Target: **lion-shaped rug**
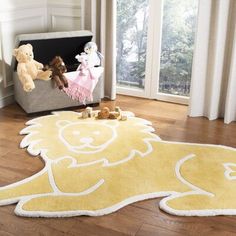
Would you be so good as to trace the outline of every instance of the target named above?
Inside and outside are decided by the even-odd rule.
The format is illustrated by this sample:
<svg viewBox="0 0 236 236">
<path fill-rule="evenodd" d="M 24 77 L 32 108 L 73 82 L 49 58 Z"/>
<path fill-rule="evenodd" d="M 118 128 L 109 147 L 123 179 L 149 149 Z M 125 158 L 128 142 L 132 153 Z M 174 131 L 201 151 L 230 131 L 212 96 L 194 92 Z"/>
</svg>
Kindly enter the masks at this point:
<svg viewBox="0 0 236 236">
<path fill-rule="evenodd" d="M 54 114 L 34 119 L 25 124 L 29 125 L 19 133 L 25 136 L 21 143 L 21 148 L 26 148 L 30 154 L 36 156 L 40 155 L 45 163 L 45 167 L 38 173 L 21 181 L 0 188 L 0 206 L 17 203 L 15 211 L 16 215 L 32 217 L 64 217 L 84 215 L 97 216 L 111 213 L 133 202 L 160 197 L 164 197 L 160 202 L 160 208 L 173 215 L 191 216 L 236 215 L 236 149 L 223 146 L 171 142 L 163 141 L 155 134 L 150 122 L 136 117 L 132 113 L 124 112 L 128 117 L 127 121 L 111 120 L 99 120 L 95 118 L 81 119 L 81 113 L 66 111 L 53 113 Z"/>
</svg>

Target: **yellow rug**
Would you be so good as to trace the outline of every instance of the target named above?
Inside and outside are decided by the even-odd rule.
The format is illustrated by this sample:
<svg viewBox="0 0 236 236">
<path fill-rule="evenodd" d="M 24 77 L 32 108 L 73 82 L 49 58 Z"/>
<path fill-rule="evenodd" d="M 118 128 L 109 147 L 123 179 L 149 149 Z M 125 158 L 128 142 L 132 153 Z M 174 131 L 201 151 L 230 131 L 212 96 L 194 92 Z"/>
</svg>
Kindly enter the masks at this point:
<svg viewBox="0 0 236 236">
<path fill-rule="evenodd" d="M 110 120 L 82 119 L 80 113 L 68 111 L 69 112 L 56 112 L 51 115 L 38 118 L 27 122 L 28 127 L 22 130 L 21 134 L 26 135 L 21 143 L 21 148 L 26 148 L 31 155 L 40 155 L 45 162 L 45 168 L 33 176 L 16 183 L 0 188 L 0 205 L 18 203 L 15 210 L 16 215 L 36 217 L 65 217 L 83 215 L 97 216 L 111 213 L 131 203 L 142 200 L 159 197 L 164 197 L 160 203 L 160 208 L 170 214 L 188 216 L 236 215 L 236 150 L 230 147 L 161 141 L 157 135 L 153 134 L 153 129 L 148 121 L 135 117 L 130 113 L 127 121 Z"/>
</svg>

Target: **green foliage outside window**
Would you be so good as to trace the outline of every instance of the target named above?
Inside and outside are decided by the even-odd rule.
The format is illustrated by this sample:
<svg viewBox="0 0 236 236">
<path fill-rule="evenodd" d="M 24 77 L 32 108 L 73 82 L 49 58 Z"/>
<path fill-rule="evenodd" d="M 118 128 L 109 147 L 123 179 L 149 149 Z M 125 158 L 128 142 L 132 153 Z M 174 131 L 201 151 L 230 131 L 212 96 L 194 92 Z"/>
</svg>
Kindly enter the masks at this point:
<svg viewBox="0 0 236 236">
<path fill-rule="evenodd" d="M 148 8 L 148 0 L 118 0 L 117 3 L 117 80 L 119 84 L 124 84 L 127 86 L 135 86 L 140 88 L 144 87 L 146 52 L 147 42 Z M 144 14 L 141 14 L 142 19 L 137 19 L 137 16 L 140 12 Z M 141 21 L 142 24 L 141 27 L 139 21 Z M 133 58 L 129 59 L 131 54 Z"/>
<path fill-rule="evenodd" d="M 160 64 L 160 69 L 159 92 L 188 96 L 190 86 L 195 30 L 197 7 L 197 0 L 164 0 L 162 34 L 162 40 Z M 117 80 L 118 84 L 133 87 L 144 88 L 144 84 L 146 60 L 147 39 L 148 21 L 148 0 L 118 0 L 117 5 Z"/>
</svg>

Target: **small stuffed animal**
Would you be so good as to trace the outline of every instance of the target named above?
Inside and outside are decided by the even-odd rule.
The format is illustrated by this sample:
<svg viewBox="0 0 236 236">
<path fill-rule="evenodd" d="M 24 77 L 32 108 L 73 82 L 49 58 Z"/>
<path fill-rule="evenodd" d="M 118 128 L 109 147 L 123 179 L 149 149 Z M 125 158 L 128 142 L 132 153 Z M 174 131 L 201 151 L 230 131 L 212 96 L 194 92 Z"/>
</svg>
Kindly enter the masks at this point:
<svg viewBox="0 0 236 236">
<path fill-rule="evenodd" d="M 110 109 L 107 107 L 103 107 L 99 113 L 98 111 L 98 115 L 97 118 L 100 119 L 108 119 L 110 114 Z"/>
<path fill-rule="evenodd" d="M 94 117 L 96 113 L 97 112 L 93 111 L 94 110 L 90 107 L 87 107 L 82 113 L 82 117 L 83 119 L 90 118 Z"/>
<path fill-rule="evenodd" d="M 78 66 L 77 71 L 80 71 L 80 75 L 82 76 L 86 76 L 88 73 L 88 69 L 87 58 L 87 54 L 85 53 L 81 53 L 79 56 L 79 54 L 75 57 L 81 64 Z"/>
<path fill-rule="evenodd" d="M 107 107 L 103 107 L 105 108 L 102 108 L 100 112 L 98 112 L 98 114 L 97 118 L 100 119 L 119 119 L 120 116 L 121 118 L 121 109 L 118 107 L 115 108 L 115 111 L 109 111 L 111 110 Z"/>
<path fill-rule="evenodd" d="M 121 115 L 119 119 L 121 121 L 125 121 L 129 118 L 125 115 Z"/>
<path fill-rule="evenodd" d="M 53 59 L 49 64 L 49 68 L 52 72 L 52 78 L 55 82 L 58 88 L 61 90 L 65 87 L 67 88 L 68 86 L 68 82 L 63 73 L 67 72 L 67 69 L 63 60 L 60 56 L 57 56 L 53 58 Z"/>
<path fill-rule="evenodd" d="M 81 63 L 77 69 L 77 70 L 81 71 L 81 75 L 86 75 L 87 70 L 96 66 L 100 66 L 101 65 L 101 61 L 103 58 L 103 56 L 98 50 L 96 43 L 92 42 L 89 42 L 85 44 L 84 48 L 84 52 L 75 56 L 76 59 Z"/>
<path fill-rule="evenodd" d="M 84 52 L 88 55 L 88 59 L 87 59 L 89 67 L 100 66 L 101 64 L 101 60 L 103 59 L 103 55 L 98 51 L 98 47 L 97 47 L 96 43 L 92 42 L 89 42 L 85 44 L 84 48 Z"/>
<path fill-rule="evenodd" d="M 52 72 L 48 70 L 44 71 L 41 69 L 43 69 L 43 65 L 35 60 L 34 59 L 33 48 L 31 44 L 26 44 L 22 45 L 18 48 L 14 49 L 13 54 L 18 62 L 17 69 L 17 73 L 20 81 L 21 81 L 24 91 L 29 92 L 31 92 L 35 87 L 33 80 L 37 79 L 46 80 L 51 80 L 50 75 L 51 77 Z"/>
</svg>

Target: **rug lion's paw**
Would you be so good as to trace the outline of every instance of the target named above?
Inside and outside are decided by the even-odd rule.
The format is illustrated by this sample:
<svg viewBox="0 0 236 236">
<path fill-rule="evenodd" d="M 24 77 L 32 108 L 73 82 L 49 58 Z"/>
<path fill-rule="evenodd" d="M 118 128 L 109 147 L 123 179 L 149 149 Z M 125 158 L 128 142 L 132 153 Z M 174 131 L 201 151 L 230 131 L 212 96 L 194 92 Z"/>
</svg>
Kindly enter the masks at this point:
<svg viewBox="0 0 236 236">
<path fill-rule="evenodd" d="M 22 199 L 26 197 L 29 197 L 36 194 L 44 194 L 51 193 L 52 191 L 51 184 L 50 186 L 48 174 L 44 168 L 43 170 L 32 176 L 15 183 L 6 186 L 0 187 L 0 206 L 11 204 L 15 203 Z"/>
<path fill-rule="evenodd" d="M 30 199 L 21 200 L 16 207 L 15 212 L 17 215 L 29 217 L 66 217 L 84 215 L 89 215 L 93 216 L 100 215 L 99 212 L 103 213 L 104 206 L 107 206 L 105 202 L 100 198 L 100 200 L 96 200 L 98 196 L 93 196 L 94 192 L 84 196 L 71 196 L 59 195 L 55 196 L 51 195 L 47 195 L 38 197 L 34 197 Z"/>
<path fill-rule="evenodd" d="M 220 207 L 221 208 L 220 210 L 216 210 L 218 205 L 219 208 L 219 203 L 215 196 L 210 194 L 209 195 L 203 194 L 195 194 L 191 192 L 191 193 L 180 194 L 176 196 L 171 196 L 163 199 L 160 203 L 160 208 L 165 211 L 171 214 L 185 216 L 204 216 L 221 215 L 224 213 L 224 209 Z M 226 212 L 228 210 L 226 209 L 225 209 Z"/>
</svg>

